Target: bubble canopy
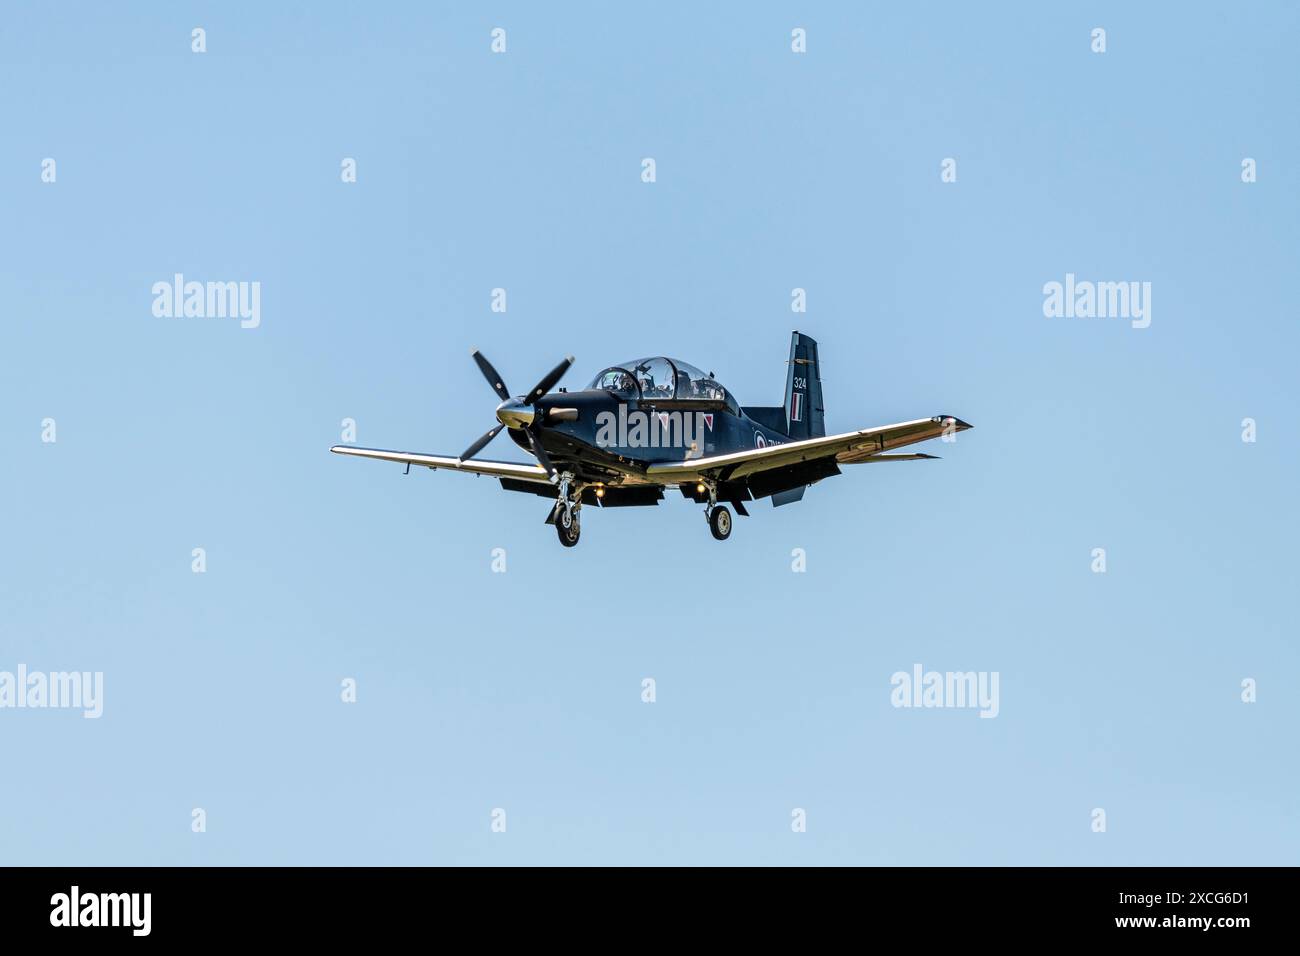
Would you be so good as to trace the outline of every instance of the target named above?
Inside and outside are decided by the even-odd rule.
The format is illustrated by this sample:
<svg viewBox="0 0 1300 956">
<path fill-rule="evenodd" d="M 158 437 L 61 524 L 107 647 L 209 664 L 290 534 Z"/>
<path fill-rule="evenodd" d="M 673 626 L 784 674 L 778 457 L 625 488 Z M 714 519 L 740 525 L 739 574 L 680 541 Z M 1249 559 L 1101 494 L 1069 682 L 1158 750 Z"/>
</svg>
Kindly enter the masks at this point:
<svg viewBox="0 0 1300 956">
<path fill-rule="evenodd" d="M 588 386 L 589 389 L 604 389 L 626 398 L 652 400 L 727 401 L 726 390 L 708 374 L 682 361 L 661 356 L 640 359 L 609 367 L 598 373 Z"/>
</svg>

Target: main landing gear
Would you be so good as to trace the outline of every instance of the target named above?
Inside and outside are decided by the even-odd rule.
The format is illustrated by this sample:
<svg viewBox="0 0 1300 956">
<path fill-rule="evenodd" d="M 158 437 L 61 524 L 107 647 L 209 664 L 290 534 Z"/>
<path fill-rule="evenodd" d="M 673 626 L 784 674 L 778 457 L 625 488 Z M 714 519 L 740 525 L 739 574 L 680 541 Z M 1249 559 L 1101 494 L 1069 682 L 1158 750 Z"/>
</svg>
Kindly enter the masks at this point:
<svg viewBox="0 0 1300 956">
<path fill-rule="evenodd" d="M 724 506 L 718 505 L 716 485 L 706 481 L 705 486 L 708 492 L 708 502 L 705 509 L 705 515 L 714 538 L 720 541 L 729 539 L 732 528 L 732 517 L 730 511 Z"/>
<path fill-rule="evenodd" d="M 576 547 L 580 538 L 580 517 L 583 485 L 576 481 L 573 473 L 565 472 L 558 476 L 556 501 L 547 523 L 554 524 L 561 545 L 568 548 Z M 718 503 L 716 483 L 702 482 L 709 495 L 704 512 L 712 535 L 716 540 L 723 541 L 729 539 L 733 524 L 732 513 L 727 507 Z M 737 508 L 744 514 L 744 508 L 737 501 Z"/>
<path fill-rule="evenodd" d="M 725 540 L 730 536 L 732 525 L 732 518 L 728 509 L 724 506 L 715 506 L 708 516 L 709 525 L 713 536 L 718 540 Z"/>
<path fill-rule="evenodd" d="M 572 475 L 565 473 L 560 476 L 559 493 L 554 516 L 554 524 L 561 544 L 566 547 L 575 547 L 580 537 L 581 491 L 574 491 Z"/>
</svg>

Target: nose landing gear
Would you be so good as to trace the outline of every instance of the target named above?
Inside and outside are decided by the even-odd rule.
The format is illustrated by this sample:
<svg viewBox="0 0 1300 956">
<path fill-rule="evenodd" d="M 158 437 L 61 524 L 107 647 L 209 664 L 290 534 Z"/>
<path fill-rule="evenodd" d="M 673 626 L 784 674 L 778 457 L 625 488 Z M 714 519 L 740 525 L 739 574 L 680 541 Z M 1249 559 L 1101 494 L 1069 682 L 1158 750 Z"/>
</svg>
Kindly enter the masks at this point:
<svg viewBox="0 0 1300 956">
<path fill-rule="evenodd" d="M 573 475 L 566 473 L 561 475 L 558 490 L 559 494 L 553 518 L 555 527 L 561 544 L 566 547 L 574 547 L 578 543 L 580 535 L 580 523 L 581 491 L 573 489 Z"/>
<path fill-rule="evenodd" d="M 560 542 L 564 547 L 574 547 L 578 543 L 580 535 L 580 523 L 577 511 L 561 508 L 560 512 L 556 519 L 555 525 Z"/>
</svg>

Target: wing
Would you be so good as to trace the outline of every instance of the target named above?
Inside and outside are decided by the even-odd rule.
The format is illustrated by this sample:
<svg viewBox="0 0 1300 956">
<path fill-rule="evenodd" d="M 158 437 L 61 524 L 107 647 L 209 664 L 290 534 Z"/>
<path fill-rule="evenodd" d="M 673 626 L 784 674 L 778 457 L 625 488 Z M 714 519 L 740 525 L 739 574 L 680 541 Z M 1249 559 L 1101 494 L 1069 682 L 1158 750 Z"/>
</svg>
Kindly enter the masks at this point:
<svg viewBox="0 0 1300 956">
<path fill-rule="evenodd" d="M 678 462 L 650 465 L 645 472 L 648 479 L 666 482 L 692 481 L 704 477 L 737 480 L 762 472 L 809 462 L 831 459 L 838 464 L 853 464 L 877 460 L 896 460 L 933 457 L 924 455 L 883 456 L 882 452 L 939 437 L 948 429 L 963 431 L 974 426 L 955 418 L 941 415 L 930 418 L 872 428 Z"/>
<path fill-rule="evenodd" d="M 330 450 L 334 453 L 426 467 L 436 470 L 443 469 L 540 483 L 549 486 L 550 481 L 546 471 L 540 465 L 472 459 L 462 460 L 457 458 L 424 454 L 357 447 L 349 445 L 335 445 Z"/>
</svg>

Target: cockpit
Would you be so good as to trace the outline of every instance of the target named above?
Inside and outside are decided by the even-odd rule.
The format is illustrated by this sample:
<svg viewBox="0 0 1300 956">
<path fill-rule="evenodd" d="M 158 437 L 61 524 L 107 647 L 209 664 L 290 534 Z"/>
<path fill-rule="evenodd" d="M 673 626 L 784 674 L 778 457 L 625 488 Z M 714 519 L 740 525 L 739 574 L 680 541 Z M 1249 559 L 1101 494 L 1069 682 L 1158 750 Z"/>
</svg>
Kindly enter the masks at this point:
<svg viewBox="0 0 1300 956">
<path fill-rule="evenodd" d="M 604 389 L 627 399 L 726 402 L 732 404 L 726 391 L 713 377 L 686 363 L 664 357 L 653 357 L 633 361 L 610 367 L 599 373 L 589 385 L 588 389 Z"/>
</svg>

